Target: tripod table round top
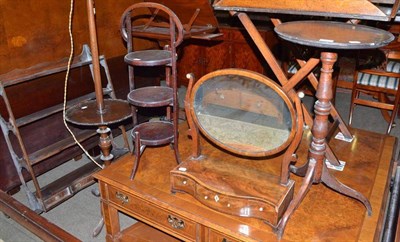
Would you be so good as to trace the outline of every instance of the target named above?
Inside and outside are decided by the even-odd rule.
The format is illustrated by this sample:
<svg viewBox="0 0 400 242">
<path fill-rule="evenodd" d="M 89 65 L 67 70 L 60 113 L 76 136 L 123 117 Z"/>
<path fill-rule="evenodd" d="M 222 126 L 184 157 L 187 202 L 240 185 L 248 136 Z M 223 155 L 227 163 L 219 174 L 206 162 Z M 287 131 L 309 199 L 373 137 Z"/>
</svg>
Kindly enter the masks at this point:
<svg viewBox="0 0 400 242">
<path fill-rule="evenodd" d="M 351 24 L 349 23 L 329 21 L 294 21 L 292 22 L 285 22 L 275 27 L 275 31 L 279 37 L 290 42 L 308 46 L 332 49 L 365 49 L 378 48 L 386 45 L 394 40 L 394 36 L 390 32 L 380 29 L 368 26 Z"/>
</svg>

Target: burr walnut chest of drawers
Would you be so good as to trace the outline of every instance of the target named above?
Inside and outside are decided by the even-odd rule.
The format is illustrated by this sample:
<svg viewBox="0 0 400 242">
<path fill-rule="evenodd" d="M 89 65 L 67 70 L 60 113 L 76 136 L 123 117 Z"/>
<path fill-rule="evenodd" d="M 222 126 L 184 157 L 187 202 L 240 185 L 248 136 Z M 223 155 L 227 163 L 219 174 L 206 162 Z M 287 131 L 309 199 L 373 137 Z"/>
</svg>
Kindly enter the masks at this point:
<svg viewBox="0 0 400 242">
<path fill-rule="evenodd" d="M 133 163 L 133 157 L 129 155 L 124 156 L 93 176 L 98 180 L 101 193 L 101 206 L 107 232 L 106 241 L 255 241 L 278 241 L 277 237 L 272 228 L 259 219 L 234 216 L 222 213 L 207 207 L 188 194 L 171 192 L 170 173 L 177 165 L 169 146 L 150 148 L 144 153 L 135 178 L 132 182 L 129 178 Z M 338 179 L 366 195 L 371 202 L 373 211 L 372 216 L 368 216 L 362 204 L 350 198 L 341 195 L 324 186 L 314 185 L 288 223 L 281 241 L 377 241 L 383 233 L 390 183 L 393 173 L 393 156 L 397 141 L 394 137 L 353 129 L 356 139 L 351 143 L 333 139 L 329 142 L 340 160 L 347 161 L 343 171 L 332 171 Z M 202 140 L 205 153 L 214 155 L 229 162 L 253 165 L 268 172 L 278 174 L 280 168 L 279 157 L 263 160 L 249 161 L 242 158 L 236 159 Z M 187 125 L 180 128 L 180 152 L 183 158 L 188 157 L 191 149 L 189 139 L 184 135 Z M 134 218 L 138 222 L 121 231 L 119 219 L 120 211 Z M 308 136 L 305 134 L 298 153 L 300 160 L 307 155 Z M 291 175 L 295 183 L 295 194 L 302 178 Z"/>
</svg>

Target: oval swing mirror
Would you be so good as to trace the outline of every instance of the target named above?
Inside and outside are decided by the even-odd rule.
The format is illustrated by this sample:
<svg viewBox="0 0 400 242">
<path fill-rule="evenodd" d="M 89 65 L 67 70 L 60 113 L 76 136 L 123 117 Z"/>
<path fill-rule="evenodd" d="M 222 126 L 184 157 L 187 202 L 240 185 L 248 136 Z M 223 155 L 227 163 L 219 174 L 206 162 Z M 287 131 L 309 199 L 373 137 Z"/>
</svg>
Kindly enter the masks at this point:
<svg viewBox="0 0 400 242">
<path fill-rule="evenodd" d="M 191 104 L 191 114 L 196 125 L 205 136 L 219 146 L 227 150 L 237 154 L 257 157 L 266 156 L 280 152 L 288 146 L 292 140 L 296 131 L 295 112 L 292 102 L 283 90 L 273 81 L 265 76 L 251 71 L 236 69 L 226 69 L 213 72 L 206 75 L 196 82 L 192 90 L 190 98 Z"/>
</svg>

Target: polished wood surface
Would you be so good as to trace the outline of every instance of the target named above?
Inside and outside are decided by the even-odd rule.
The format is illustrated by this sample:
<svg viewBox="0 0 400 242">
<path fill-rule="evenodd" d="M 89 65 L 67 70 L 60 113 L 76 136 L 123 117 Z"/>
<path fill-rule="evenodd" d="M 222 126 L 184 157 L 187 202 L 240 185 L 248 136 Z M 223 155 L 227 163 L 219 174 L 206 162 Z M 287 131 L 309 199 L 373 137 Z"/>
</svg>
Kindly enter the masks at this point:
<svg viewBox="0 0 400 242">
<path fill-rule="evenodd" d="M 258 218 L 263 220 L 275 227 L 280 220 L 293 198 L 294 183 L 291 179 L 287 184 L 281 184 L 279 176 L 266 173 L 251 169 L 247 166 L 242 166 L 219 159 L 213 159 L 205 156 L 184 162 L 171 171 L 171 188 L 173 192 L 183 192 L 191 195 L 197 200 L 209 207 L 221 212 L 238 216 Z"/>
<path fill-rule="evenodd" d="M 122 232 L 122 234 L 123 234 L 119 240 L 121 242 L 149 242 L 153 241 L 172 242 L 177 242 L 181 241 L 167 234 L 153 228 L 143 223 L 139 222 L 129 227 Z"/>
<path fill-rule="evenodd" d="M 33 0 L 23 1 L 0 1 L 0 52 L 2 57 L 2 61 L 0 67 L 0 73 L 5 73 L 18 68 L 25 68 L 40 63 L 58 60 L 69 55 L 68 18 L 70 1 L 60 1 L 44 0 L 39 3 Z M 135 2 L 142 2 L 139 0 L 123 0 L 115 2 L 103 0 L 98 0 L 96 3 L 96 19 L 98 32 L 99 46 L 99 53 L 106 55 L 109 58 L 119 56 L 126 52 L 123 41 L 120 37 L 119 28 L 119 20 L 125 8 Z M 75 53 L 79 53 L 81 45 L 89 42 L 88 25 L 86 6 L 86 1 L 76 1 L 74 5 L 73 32 L 74 30 Z"/>
<path fill-rule="evenodd" d="M 169 171 L 177 166 L 169 147 L 149 148 L 143 156 L 134 181 L 129 180 L 133 158 L 129 155 L 125 156 L 104 170 L 94 175 L 99 181 L 102 197 L 102 207 L 106 224 L 108 241 L 117 240 L 120 227 L 117 218 L 118 210 L 125 212 L 139 220 L 149 224 L 180 239 L 192 241 L 215 241 L 214 238 L 223 239 L 235 239 L 232 241 L 276 241 L 277 237 L 270 226 L 257 219 L 243 218 L 223 214 L 206 207 L 187 194 L 171 194 Z M 331 139 L 330 144 L 340 160 L 347 162 L 343 172 L 330 170 L 339 180 L 366 195 L 371 202 L 373 211 L 372 216 L 368 216 L 364 206 L 357 201 L 337 193 L 322 185 L 314 185 L 287 224 L 284 236 L 281 241 L 371 241 L 380 237 L 386 206 L 386 201 L 392 172 L 394 149 L 398 141 L 395 137 L 354 129 L 355 140 L 351 143 Z M 281 156 L 269 159 L 248 160 L 228 154 L 202 140 L 204 153 L 222 160 L 252 167 L 273 174 L 279 174 Z M 180 128 L 180 150 L 183 158 L 190 156 L 191 152 L 189 141 L 185 135 L 186 125 Z M 310 133 L 306 132 L 301 146 L 297 152 L 299 156 L 298 163 L 305 163 L 310 139 Z M 292 174 L 291 178 L 295 181 L 295 194 L 302 179 Z M 186 227 L 179 229 L 170 226 L 182 224 L 182 220 Z M 171 217 L 175 218 L 175 223 L 168 223 Z"/>
<path fill-rule="evenodd" d="M 74 106 L 69 108 L 66 112 L 66 120 L 73 124 L 87 126 L 91 127 L 95 126 L 99 126 L 108 125 L 119 123 L 125 120 L 131 116 L 131 110 L 129 105 L 127 101 L 119 99 L 105 99 L 103 105 L 104 113 L 99 112 L 98 107 L 96 104 L 95 100 L 86 100 L 81 102 Z"/>
<path fill-rule="evenodd" d="M 242 0 L 216 0 L 213 6 L 217 10 L 240 11 L 247 11 L 286 14 L 308 15 L 315 16 L 336 17 L 375 20 L 384 21 L 388 21 L 393 17 L 389 12 L 389 15 L 384 12 L 368 0 L 331 0 L 327 1 L 313 0 L 278 1 L 264 1 Z M 391 3 L 397 13 L 398 4 Z"/>
<path fill-rule="evenodd" d="M 376 28 L 362 25 L 357 25 L 333 21 L 316 21 L 308 20 L 306 21 L 293 21 L 279 24 L 275 27 L 275 31 L 282 39 L 302 45 L 318 47 L 325 49 L 375 49 L 386 45 L 394 40 L 394 36 L 390 32 Z M 304 30 L 299 33 L 298 29 Z"/>
</svg>

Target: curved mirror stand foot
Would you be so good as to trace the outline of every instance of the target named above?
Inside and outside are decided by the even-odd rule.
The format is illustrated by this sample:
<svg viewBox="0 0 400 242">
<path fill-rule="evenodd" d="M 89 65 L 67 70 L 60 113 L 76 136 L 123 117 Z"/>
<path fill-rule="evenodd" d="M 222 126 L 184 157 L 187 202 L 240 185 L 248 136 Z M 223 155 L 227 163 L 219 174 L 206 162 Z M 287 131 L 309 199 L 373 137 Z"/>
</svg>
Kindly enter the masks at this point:
<svg viewBox="0 0 400 242">
<path fill-rule="evenodd" d="M 291 170 L 289 171 L 299 176 L 303 177 L 305 176 L 309 166 L 309 161 L 306 162 L 306 163 L 301 166 L 298 167 L 294 165 L 290 165 L 289 169 Z"/>
<path fill-rule="evenodd" d="M 281 239 L 283 235 L 285 227 L 290 217 L 294 211 L 295 211 L 306 195 L 308 191 L 311 187 L 312 186 L 315 173 L 316 161 L 313 159 L 307 162 L 307 172 L 304 179 L 302 184 L 298 192 L 295 196 L 294 198 L 289 205 L 284 214 L 280 220 L 276 228 L 275 229 L 276 234 L 277 232 L 278 239 Z"/>
<path fill-rule="evenodd" d="M 330 174 L 328 169 L 325 164 L 323 164 L 322 175 L 321 179 L 323 183 L 332 189 L 342 194 L 344 194 L 348 196 L 358 200 L 362 203 L 363 203 L 367 210 L 368 211 L 368 215 L 371 216 L 372 214 L 372 208 L 370 203 L 368 199 L 363 195 L 359 192 L 343 184 Z"/>
</svg>

